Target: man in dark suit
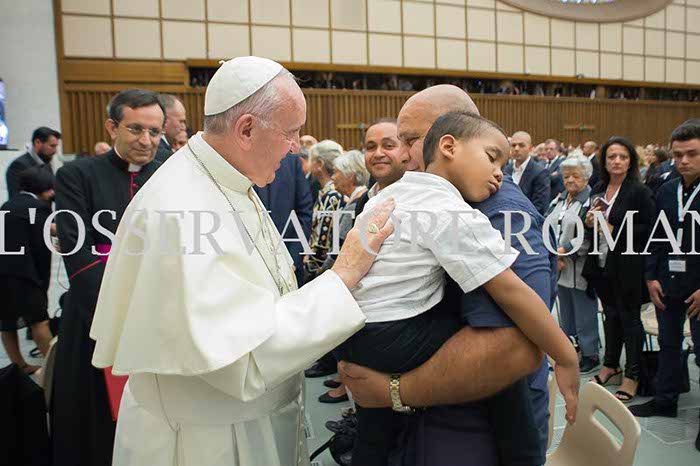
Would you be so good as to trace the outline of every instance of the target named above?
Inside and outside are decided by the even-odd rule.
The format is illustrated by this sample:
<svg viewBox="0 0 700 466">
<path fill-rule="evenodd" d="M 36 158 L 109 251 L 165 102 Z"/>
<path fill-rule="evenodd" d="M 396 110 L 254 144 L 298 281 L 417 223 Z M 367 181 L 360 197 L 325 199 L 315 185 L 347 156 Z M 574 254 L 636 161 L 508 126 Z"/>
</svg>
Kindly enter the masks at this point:
<svg viewBox="0 0 700 466">
<path fill-rule="evenodd" d="M 629 407 L 634 416 L 643 417 L 657 416 L 676 417 L 678 400 L 681 389 L 683 329 L 687 315 L 690 321 L 690 326 L 695 352 L 695 363 L 700 365 L 700 269 L 700 256 L 693 254 L 700 242 L 697 238 L 700 228 L 692 218 L 700 209 L 700 121 L 689 120 L 674 130 L 671 136 L 671 150 L 677 171 L 680 176 L 663 184 L 656 193 L 656 203 L 660 214 L 665 214 L 672 233 L 680 238 L 675 254 L 664 228 L 655 228 L 649 248 L 651 252 L 646 265 L 646 282 L 650 297 L 656 308 L 656 314 L 659 326 L 659 340 L 660 348 L 655 396 L 652 400 L 640 405 Z M 700 433 L 696 441 L 696 448 L 700 451 Z"/>
<path fill-rule="evenodd" d="M 589 179 L 589 186 L 593 187 L 599 182 L 599 177 L 600 163 L 598 159 L 597 152 L 598 147 L 596 142 L 592 141 L 588 141 L 584 143 L 582 149 L 584 157 L 585 155 L 589 160 L 593 169 L 591 177 Z"/>
<path fill-rule="evenodd" d="M 168 94 L 159 94 L 159 100 L 166 113 L 166 118 L 159 146 L 154 159 L 162 164 L 166 160 L 174 153 L 173 146 L 176 142 L 179 134 L 187 131 L 187 119 L 186 110 L 182 102 L 172 95 Z"/>
<path fill-rule="evenodd" d="M 310 161 L 309 150 L 302 146 L 299 153 L 299 157 L 304 176 L 309 186 L 312 200 L 312 203 L 315 203 L 318 197 L 321 187 L 320 183 L 311 175 L 310 168 Z"/>
<path fill-rule="evenodd" d="M 511 138 L 511 156 L 513 163 L 506 166 L 504 170 L 504 174 L 512 176 L 513 180 L 520 188 L 525 195 L 533 204 L 539 213 L 544 215 L 548 207 L 550 200 L 550 185 L 549 176 L 546 170 L 530 155 L 533 149 L 531 138 L 529 134 L 523 131 L 517 131 Z"/>
<path fill-rule="evenodd" d="M 560 146 L 559 142 L 553 139 L 549 139 L 545 141 L 545 152 L 547 160 L 545 167 L 549 175 L 550 181 L 550 201 L 564 190 L 563 183 L 563 179 L 559 170 L 559 166 L 565 158 L 560 152 Z"/>
<path fill-rule="evenodd" d="M 305 178 L 299 155 L 290 153 L 280 162 L 280 168 L 276 171 L 274 181 L 263 188 L 256 186 L 254 187 L 263 204 L 267 209 L 277 229 L 284 239 L 293 240 L 284 242 L 294 262 L 296 276 L 298 284 L 302 287 L 303 253 L 304 248 L 302 243 L 298 242 L 299 236 L 290 218 L 292 211 L 296 214 L 304 236 L 303 241 L 308 244 L 311 232 L 313 202 L 310 191 L 308 182 Z"/>
<path fill-rule="evenodd" d="M 59 132 L 47 127 L 39 127 L 32 133 L 32 148 L 26 153 L 14 160 L 9 166 L 6 173 L 6 182 L 10 199 L 19 192 L 19 174 L 26 169 L 38 165 L 45 165 L 47 169 L 53 172 L 50 163 L 57 150 L 61 135 Z"/>
</svg>

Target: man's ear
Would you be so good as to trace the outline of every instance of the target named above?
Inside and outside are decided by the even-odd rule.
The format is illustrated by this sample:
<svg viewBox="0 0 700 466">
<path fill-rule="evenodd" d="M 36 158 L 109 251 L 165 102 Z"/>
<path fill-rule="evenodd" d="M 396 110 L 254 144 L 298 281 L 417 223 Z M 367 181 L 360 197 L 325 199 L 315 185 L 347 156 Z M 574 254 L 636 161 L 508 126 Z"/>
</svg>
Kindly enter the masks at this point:
<svg viewBox="0 0 700 466">
<path fill-rule="evenodd" d="M 454 136 L 449 134 L 445 134 L 447 135 L 442 136 L 438 144 L 438 149 L 441 154 L 448 159 L 452 160 L 455 158 L 456 140 Z"/>
<path fill-rule="evenodd" d="M 252 145 L 252 134 L 254 125 L 254 115 L 247 114 L 242 116 L 233 124 L 233 128 L 231 130 L 241 148 L 249 150 Z"/>
<path fill-rule="evenodd" d="M 118 129 L 118 123 L 111 119 L 107 119 L 105 122 L 105 128 L 108 133 L 113 141 L 114 141 L 117 135 Z"/>
</svg>

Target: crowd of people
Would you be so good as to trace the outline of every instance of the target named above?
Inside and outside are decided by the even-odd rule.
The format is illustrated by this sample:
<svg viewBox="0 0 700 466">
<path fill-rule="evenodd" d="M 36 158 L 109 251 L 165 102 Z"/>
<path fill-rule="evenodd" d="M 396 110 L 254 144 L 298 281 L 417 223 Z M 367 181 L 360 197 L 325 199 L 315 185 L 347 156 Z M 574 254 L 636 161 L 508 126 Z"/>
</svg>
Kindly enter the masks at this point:
<svg viewBox="0 0 700 466">
<path fill-rule="evenodd" d="M 253 466 L 301 463 L 308 455 L 303 437 L 302 368 L 307 378 L 326 377 L 320 403 L 354 402 L 344 419 L 327 422 L 328 429 L 351 440 L 341 449 L 336 443 L 333 457 L 342 465 L 451 465 L 545 464 L 549 431 L 548 354 L 570 424 L 576 420 L 580 373 L 601 385 L 616 385 L 615 397 L 626 404 L 636 399 L 642 382 L 643 306 L 652 301 L 658 322 L 660 353 L 652 400 L 628 406 L 633 415 L 675 417 L 684 386 L 683 325 L 689 318 L 696 363 L 700 366 L 700 263 L 696 251 L 700 221 L 700 120 L 686 120 L 671 133 L 668 146 L 637 147 L 623 136 L 573 147 L 551 138 L 536 145 L 525 129 L 510 134 L 483 116 L 464 89 L 439 84 L 412 95 L 397 115 L 386 115 L 367 126 L 362 150 L 346 150 L 337 142 L 299 134 L 306 118 L 304 97 L 290 73 L 270 60 L 247 58 L 227 61 L 208 83 L 203 131 L 187 138 L 187 110 L 177 98 L 141 89 L 123 90 L 109 102 L 106 127 L 112 141 L 96 143 L 95 154 L 64 165 L 55 175 L 50 164 L 62 135 L 45 126 L 33 132 L 31 149 L 7 168 L 8 201 L 5 205 L 5 250 L 25 250 L 21 255 L 0 255 L 0 286 L 7 301 L 0 314 L 1 341 L 13 364 L 25 375 L 38 375 L 41 368 L 27 364 L 20 351 L 17 330 L 28 326 L 42 356 L 54 351 L 49 406 L 50 436 L 32 445 L 53 465 L 230 464 Z M 46 301 L 52 256 L 44 233 L 46 223 L 71 282 L 53 348 Z M 192 254 L 158 254 L 144 245 L 159 242 L 194 249 Z M 603 316 L 604 345 L 599 335 L 599 307 Z M 252 83 L 233 82 L 231 76 L 246 76 Z"/>
</svg>

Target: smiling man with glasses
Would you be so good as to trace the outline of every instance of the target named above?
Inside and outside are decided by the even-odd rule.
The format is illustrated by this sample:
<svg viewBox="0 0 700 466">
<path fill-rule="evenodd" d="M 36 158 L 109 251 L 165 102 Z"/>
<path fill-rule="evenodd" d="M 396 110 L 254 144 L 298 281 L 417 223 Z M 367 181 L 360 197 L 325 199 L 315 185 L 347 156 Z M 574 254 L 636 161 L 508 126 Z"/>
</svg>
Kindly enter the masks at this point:
<svg viewBox="0 0 700 466">
<path fill-rule="evenodd" d="M 108 107 L 108 118 L 105 125 L 113 141 L 113 148 L 102 155 L 78 160 L 61 167 L 56 176 L 56 209 L 71 211 L 57 216 L 56 221 L 60 246 L 65 255 L 64 260 L 70 284 L 70 290 L 63 311 L 59 340 L 57 344 L 52 408 L 53 456 L 56 464 L 85 465 L 107 465 L 111 463 L 115 426 L 107 395 L 105 373 L 91 365 L 94 343 L 88 336 L 105 267 L 106 253 L 110 250 L 113 236 L 128 204 L 159 166 L 153 159 L 161 137 L 165 112 L 153 92 L 141 89 L 128 89 L 114 96 Z M 93 215 L 103 210 L 114 212 L 104 212 L 97 217 L 102 229 L 93 228 Z"/>
</svg>

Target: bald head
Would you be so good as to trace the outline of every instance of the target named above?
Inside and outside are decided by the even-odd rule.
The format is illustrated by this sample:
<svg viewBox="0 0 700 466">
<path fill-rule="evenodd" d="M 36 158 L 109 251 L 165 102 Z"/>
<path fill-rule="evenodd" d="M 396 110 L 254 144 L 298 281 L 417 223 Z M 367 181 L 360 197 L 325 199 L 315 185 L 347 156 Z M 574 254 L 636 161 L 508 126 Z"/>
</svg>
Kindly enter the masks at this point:
<svg viewBox="0 0 700 466">
<path fill-rule="evenodd" d="M 596 152 L 597 146 L 596 142 L 592 141 L 588 141 L 583 144 L 582 150 L 584 155 L 586 156 L 590 156 Z"/>
<path fill-rule="evenodd" d="M 100 141 L 95 144 L 94 149 L 94 155 L 101 155 L 109 151 L 111 148 L 108 143 L 104 142 L 105 141 Z"/>
<path fill-rule="evenodd" d="M 524 131 L 517 131 L 512 135 L 511 139 L 518 139 L 526 141 L 528 144 L 532 144 L 532 139 L 530 134 Z"/>
<path fill-rule="evenodd" d="M 511 153 L 511 157 L 515 160 L 516 166 L 519 166 L 527 160 L 532 150 L 532 140 L 530 134 L 524 131 L 518 131 L 513 134 L 510 141 Z"/>
<path fill-rule="evenodd" d="M 463 112 L 470 112 L 479 115 L 479 111 L 476 105 L 468 94 L 458 86 L 444 84 L 430 87 L 410 97 L 404 105 L 400 114 L 408 107 L 415 105 L 421 105 L 429 108 L 440 115 L 450 112 L 456 111 Z"/>
<path fill-rule="evenodd" d="M 416 170 L 425 171 L 423 159 L 423 140 L 432 125 L 438 117 L 446 113 L 455 111 L 479 114 L 478 108 L 468 94 L 463 90 L 453 85 L 438 85 L 426 89 L 410 97 L 403 106 L 398 116 L 398 132 L 403 148 L 409 152 L 410 159 L 407 167 L 411 172 Z"/>
</svg>

